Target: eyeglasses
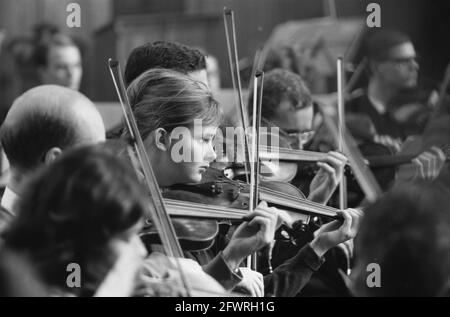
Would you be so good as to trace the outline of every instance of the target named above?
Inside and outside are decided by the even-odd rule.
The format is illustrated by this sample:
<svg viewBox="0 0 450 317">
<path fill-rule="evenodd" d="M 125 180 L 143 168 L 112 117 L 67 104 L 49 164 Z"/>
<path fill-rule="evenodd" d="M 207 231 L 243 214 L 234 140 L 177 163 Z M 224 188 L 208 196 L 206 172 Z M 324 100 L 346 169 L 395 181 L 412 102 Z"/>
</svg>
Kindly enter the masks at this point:
<svg viewBox="0 0 450 317">
<path fill-rule="evenodd" d="M 403 57 L 395 58 L 389 58 L 385 60 L 385 62 L 392 63 L 401 67 L 404 67 L 414 65 L 412 66 L 419 64 L 419 58 L 418 56 L 415 56 L 411 57 L 407 57 L 401 58 Z"/>
<path fill-rule="evenodd" d="M 286 131 L 290 139 L 290 142 L 293 147 L 293 148 L 302 149 L 304 145 L 311 141 L 315 135 L 315 131 L 311 130 L 308 130 L 304 131 Z"/>
</svg>

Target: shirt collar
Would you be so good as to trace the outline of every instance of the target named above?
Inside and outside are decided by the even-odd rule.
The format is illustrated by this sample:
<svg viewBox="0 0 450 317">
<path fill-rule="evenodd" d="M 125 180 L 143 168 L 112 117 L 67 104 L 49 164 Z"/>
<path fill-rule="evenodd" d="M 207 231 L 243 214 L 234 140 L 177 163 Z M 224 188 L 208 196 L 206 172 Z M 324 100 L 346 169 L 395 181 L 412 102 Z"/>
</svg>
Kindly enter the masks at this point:
<svg viewBox="0 0 450 317">
<path fill-rule="evenodd" d="M 18 196 L 17 194 L 7 187 L 6 187 L 4 191 L 4 193 L 1 200 L 1 206 L 7 211 L 13 215 L 15 215 L 14 208 L 14 206 L 19 197 Z"/>
<path fill-rule="evenodd" d="M 373 107 L 378 113 L 382 115 L 386 113 L 387 112 L 386 107 L 385 105 L 374 98 L 372 96 L 368 95 L 368 98 Z"/>
</svg>

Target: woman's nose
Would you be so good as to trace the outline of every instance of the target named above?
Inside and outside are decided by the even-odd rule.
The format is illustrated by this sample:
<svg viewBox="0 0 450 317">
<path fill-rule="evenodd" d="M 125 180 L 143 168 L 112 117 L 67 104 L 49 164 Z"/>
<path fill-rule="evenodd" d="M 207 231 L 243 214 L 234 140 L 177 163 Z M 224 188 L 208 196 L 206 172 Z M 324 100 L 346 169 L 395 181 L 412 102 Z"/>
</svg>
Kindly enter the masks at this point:
<svg viewBox="0 0 450 317">
<path fill-rule="evenodd" d="M 204 160 L 205 159 L 208 162 L 210 162 L 214 161 L 217 157 L 217 155 L 211 143 L 207 147 Z"/>
<path fill-rule="evenodd" d="M 143 258 L 147 257 L 148 253 L 147 249 L 141 239 L 137 236 L 134 238 L 136 239 L 135 242 L 138 253 Z"/>
</svg>

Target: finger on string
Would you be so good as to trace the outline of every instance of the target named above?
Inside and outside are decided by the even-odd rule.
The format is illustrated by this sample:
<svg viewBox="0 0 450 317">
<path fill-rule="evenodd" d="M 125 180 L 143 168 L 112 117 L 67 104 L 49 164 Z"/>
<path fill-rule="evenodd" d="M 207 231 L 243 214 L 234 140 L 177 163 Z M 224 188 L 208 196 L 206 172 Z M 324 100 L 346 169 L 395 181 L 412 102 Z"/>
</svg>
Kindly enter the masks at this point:
<svg viewBox="0 0 450 317">
<path fill-rule="evenodd" d="M 438 176 L 442 168 L 445 164 L 446 159 L 446 155 L 445 154 L 439 147 L 434 146 L 429 150 L 432 152 L 436 155 L 437 159 L 437 165 L 438 173 L 437 172 Z"/>
<path fill-rule="evenodd" d="M 341 228 L 340 228 L 343 232 L 348 233 L 351 231 L 352 222 L 352 218 L 348 211 L 346 210 L 340 212 L 342 215 L 344 219 L 343 224 L 342 222 Z"/>
<path fill-rule="evenodd" d="M 333 157 L 337 159 L 345 164 L 348 160 L 348 159 L 343 153 L 336 151 L 331 151 L 326 154 L 328 154 Z"/>
<path fill-rule="evenodd" d="M 433 159 L 432 155 L 428 152 L 424 152 L 420 157 L 419 155 L 419 160 L 421 160 L 422 161 L 424 166 L 425 174 L 426 179 L 431 179 L 433 176 L 434 172 Z"/>
<path fill-rule="evenodd" d="M 274 215 L 276 215 L 276 228 L 279 228 L 282 224 L 286 224 L 287 226 L 291 228 L 294 221 L 290 214 L 288 213 L 284 210 L 278 209 L 274 207 L 271 207 L 272 210 L 271 210 Z"/>
<path fill-rule="evenodd" d="M 317 162 L 317 166 L 319 167 L 326 172 L 326 173 L 332 175 L 330 176 L 335 176 L 336 174 L 336 170 L 331 166 L 324 162 Z"/>
<path fill-rule="evenodd" d="M 361 213 L 358 211 L 354 209 L 347 209 L 352 219 L 352 228 L 357 231 L 359 228 L 360 223 L 362 219 Z"/>
<path fill-rule="evenodd" d="M 260 229 L 260 231 L 267 231 L 267 229 L 270 229 L 271 225 L 271 221 L 265 217 L 256 216 L 249 222 L 249 226 L 259 227 Z"/>
<path fill-rule="evenodd" d="M 332 166 L 337 169 L 337 168 L 341 168 L 341 169 L 345 166 L 345 162 L 347 161 L 344 161 L 331 155 L 327 155 L 321 162 L 326 163 Z"/>
<path fill-rule="evenodd" d="M 416 167 L 416 175 L 417 175 L 421 178 L 425 178 L 424 167 L 422 161 L 417 158 L 416 158 L 412 160 L 413 165 Z"/>
</svg>

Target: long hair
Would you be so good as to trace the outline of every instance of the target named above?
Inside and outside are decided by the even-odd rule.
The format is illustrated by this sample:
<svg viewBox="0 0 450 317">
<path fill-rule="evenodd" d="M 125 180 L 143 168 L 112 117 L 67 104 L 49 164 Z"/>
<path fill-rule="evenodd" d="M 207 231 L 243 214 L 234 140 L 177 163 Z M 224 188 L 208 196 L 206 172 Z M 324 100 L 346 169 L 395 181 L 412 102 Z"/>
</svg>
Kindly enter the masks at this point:
<svg viewBox="0 0 450 317">
<path fill-rule="evenodd" d="M 145 208 L 145 196 L 140 187 L 133 172 L 113 155 L 100 148 L 93 146 L 88 146 L 71 150 L 47 168 L 42 169 L 32 178 L 18 204 L 18 216 L 4 235 L 6 246 L 13 250 L 26 252 L 44 281 L 51 287 L 80 296 L 89 296 L 93 294 L 115 262 L 117 255 L 111 250 L 111 240 L 116 239 L 127 239 L 127 234 L 142 220 Z M 66 270 L 69 263 L 77 263 L 81 268 L 81 288 L 70 288 L 65 284 L 68 274 Z"/>
<path fill-rule="evenodd" d="M 158 128 L 164 128 L 169 132 L 178 126 L 182 126 L 189 127 L 193 126 L 195 119 L 201 119 L 203 125 L 211 125 L 218 126 L 222 117 L 221 110 L 218 103 L 213 97 L 211 92 L 205 84 L 195 80 L 188 76 L 175 71 L 164 69 L 153 69 L 145 72 L 133 81 L 128 88 L 127 91 L 140 133 L 144 140 L 150 132 Z M 124 131 L 126 136 L 129 131 Z"/>
</svg>

